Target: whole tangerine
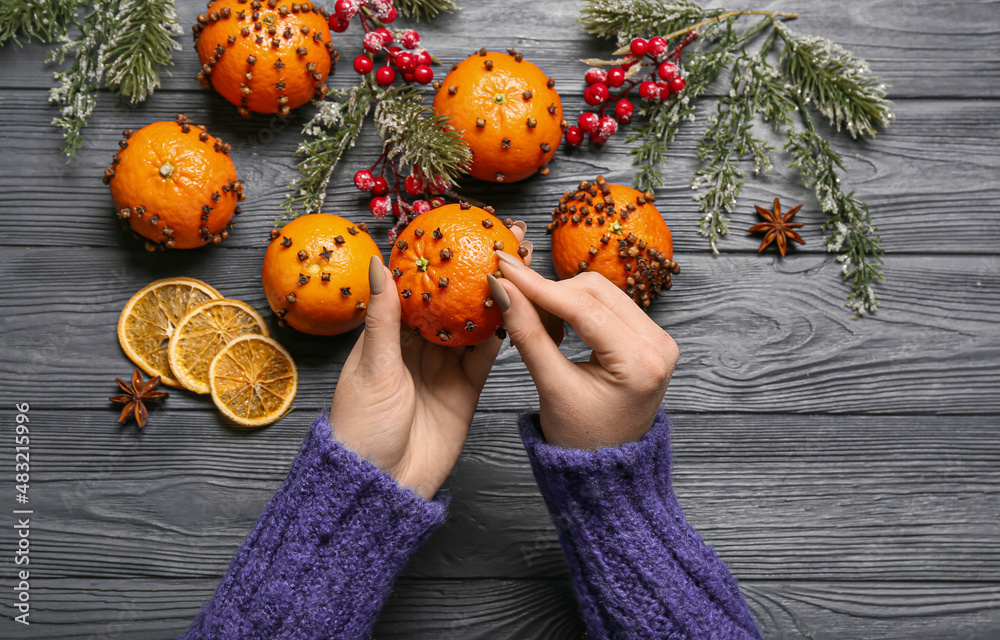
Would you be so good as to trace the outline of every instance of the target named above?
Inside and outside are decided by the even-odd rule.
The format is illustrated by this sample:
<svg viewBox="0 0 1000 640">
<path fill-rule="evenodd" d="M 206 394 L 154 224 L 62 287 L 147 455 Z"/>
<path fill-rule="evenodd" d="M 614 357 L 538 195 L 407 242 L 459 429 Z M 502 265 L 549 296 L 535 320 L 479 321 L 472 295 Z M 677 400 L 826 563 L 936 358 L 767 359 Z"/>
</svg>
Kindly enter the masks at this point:
<svg viewBox="0 0 1000 640">
<path fill-rule="evenodd" d="M 672 235 L 663 217 L 653 203 L 655 199 L 651 192 L 640 192 L 627 186 L 608 183 L 602 175 L 592 183 L 583 180 L 576 190 L 564 193 L 547 227 L 551 235 L 552 259 L 558 278 L 565 279 L 584 271 L 598 271 L 632 297 L 635 302 L 645 308 L 664 290 L 671 288 L 671 276 L 679 273 L 679 267 L 672 257 L 673 250 Z"/>
<path fill-rule="evenodd" d="M 235 166 L 229 155 L 230 146 L 208 133 L 203 125 L 195 125 L 183 114 L 178 114 L 176 122 L 155 122 L 135 131 L 125 130 L 110 168 L 105 171 L 104 182 L 109 185 L 119 219 L 124 227 L 147 239 L 147 248 L 196 248 L 212 242 L 216 244 L 228 237 L 232 216 L 241 212 L 238 203 L 245 200 L 243 183 L 238 180 Z"/>
<path fill-rule="evenodd" d="M 391 252 L 389 265 L 401 300 L 403 321 L 428 340 L 450 346 L 464 346 L 478 344 L 497 332 L 503 325 L 502 313 L 494 304 L 486 279 L 489 273 L 499 277 L 499 260 L 496 255 L 499 250 L 518 256 L 523 260 L 527 254 L 511 230 L 512 219 L 501 221 L 490 207 L 483 209 L 463 203 L 445 205 L 419 215 L 400 234 Z"/>
<path fill-rule="evenodd" d="M 302 332 L 315 335 L 335 335 L 349 331 L 360 325 L 365 319 L 370 293 L 368 272 L 371 256 L 382 258 L 380 250 L 368 233 L 365 223 L 355 224 L 340 216 L 320 213 L 300 216 L 279 229 L 273 229 L 262 267 L 262 281 L 269 304 L 281 321 Z"/>
<path fill-rule="evenodd" d="M 449 117 L 451 126 L 461 132 L 473 155 L 470 173 L 476 178 L 492 182 L 513 182 L 525 179 L 541 169 L 544 174 L 562 139 L 562 130 L 568 125 L 563 118 L 562 104 L 554 82 L 537 66 L 516 52 L 506 53 L 488 51 L 484 48 L 463 61 L 454 65 L 442 82 L 435 83 L 436 93 L 433 104 L 436 111 Z"/>
<path fill-rule="evenodd" d="M 291 2 L 287 0 L 215 0 L 208 2 L 208 11 L 198 16 L 193 30 L 201 68 L 197 76 L 203 86 L 212 87 L 237 107 L 242 116 L 249 117 L 251 112 L 286 114 L 314 98 L 320 99 L 327 93 L 326 80 L 334 69 L 337 57 L 327 19 L 329 15 L 323 7 L 310 2 Z"/>
</svg>

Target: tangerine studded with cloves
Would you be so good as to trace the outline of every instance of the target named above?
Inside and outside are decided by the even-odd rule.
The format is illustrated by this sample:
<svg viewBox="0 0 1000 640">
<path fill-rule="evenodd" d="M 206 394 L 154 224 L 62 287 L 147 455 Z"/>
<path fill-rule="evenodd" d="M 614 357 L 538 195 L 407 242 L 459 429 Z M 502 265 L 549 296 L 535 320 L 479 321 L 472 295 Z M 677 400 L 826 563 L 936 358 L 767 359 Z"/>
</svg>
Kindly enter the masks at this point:
<svg viewBox="0 0 1000 640">
<path fill-rule="evenodd" d="M 201 67 L 197 77 L 203 86 L 213 88 L 237 107 L 242 116 L 249 117 L 251 112 L 285 114 L 314 98 L 321 99 L 327 94 L 326 78 L 335 70 L 337 57 L 328 23 L 329 14 L 323 7 L 310 2 L 243 0 L 215 0 L 209 2 L 206 12 L 198 16 L 193 31 Z"/>
<path fill-rule="evenodd" d="M 126 130 L 103 180 L 110 188 L 118 219 L 123 227 L 146 239 L 146 249 L 171 248 L 196 248 L 210 243 L 217 244 L 227 238 L 233 226 L 232 217 L 241 212 L 239 203 L 245 200 L 244 185 L 238 178 L 235 166 L 229 155 L 232 146 L 208 133 L 205 126 L 194 124 L 185 114 L 178 114 L 175 122 L 155 122 L 136 131 Z"/>
<path fill-rule="evenodd" d="M 672 257 L 673 250 L 672 235 L 662 215 L 654 205 L 655 197 L 650 191 L 644 193 L 623 185 L 608 183 L 602 175 L 593 182 L 582 181 L 575 190 L 564 193 L 552 214 L 552 221 L 546 226 L 551 238 L 553 264 L 560 279 L 566 279 L 586 270 L 599 272 L 623 290 L 644 309 L 665 290 L 671 288 L 673 275 L 679 274 L 679 267 Z"/>
<path fill-rule="evenodd" d="M 296 218 L 275 233 L 271 231 L 262 269 L 262 281 L 269 304 L 281 322 L 305 333 L 317 335 L 335 335 L 354 329 L 365 320 L 370 293 L 368 271 L 371 256 L 382 257 L 378 247 L 369 235 L 365 223 L 356 224 L 342 217 L 330 214 L 312 214 Z"/>
<path fill-rule="evenodd" d="M 546 166 L 553 157 L 561 141 L 564 126 L 561 100 L 554 83 L 541 69 L 513 50 L 504 53 L 481 50 L 453 66 L 442 82 L 435 84 L 437 91 L 433 104 L 436 111 L 449 117 L 451 126 L 460 131 L 474 155 L 470 172 L 474 177 L 491 182 L 513 182 L 525 179 Z"/>
<path fill-rule="evenodd" d="M 480 343 L 501 330 L 503 320 L 499 309 L 493 303 L 485 276 L 499 270 L 499 250 L 517 256 L 518 240 L 511 230 L 512 220 L 501 221 L 490 208 L 483 209 L 465 204 L 448 204 L 419 215 L 402 231 L 390 255 L 389 265 L 400 297 L 403 321 L 427 340 L 450 346 L 466 346 Z"/>
</svg>

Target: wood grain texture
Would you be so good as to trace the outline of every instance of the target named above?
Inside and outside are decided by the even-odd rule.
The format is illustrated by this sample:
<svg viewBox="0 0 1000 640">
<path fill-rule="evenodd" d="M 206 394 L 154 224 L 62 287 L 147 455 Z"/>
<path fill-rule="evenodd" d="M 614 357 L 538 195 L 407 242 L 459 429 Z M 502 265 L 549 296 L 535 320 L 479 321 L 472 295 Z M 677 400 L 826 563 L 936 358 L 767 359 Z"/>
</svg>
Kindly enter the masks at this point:
<svg viewBox="0 0 1000 640">
<path fill-rule="evenodd" d="M 913 581 L 977 581 L 1000 584 L 1000 450 L 994 418 L 814 416 L 723 414 L 673 414 L 673 473 L 676 491 L 690 521 L 742 580 Z M 255 433 L 226 428 L 212 412 L 176 410 L 171 399 L 154 411 L 146 430 L 117 426 L 113 407 L 73 411 L 32 409 L 32 505 L 39 515 L 32 531 L 33 569 L 47 578 L 206 579 L 221 575 L 275 490 L 281 485 L 314 414 L 299 411 L 277 424 Z M 449 520 L 413 558 L 405 573 L 408 577 L 444 579 L 502 579 L 567 575 L 565 560 L 516 431 L 516 413 L 477 413 L 466 448 L 446 488 L 452 495 Z M 1 530 L 0 545 L 13 544 L 13 529 Z"/>
<path fill-rule="evenodd" d="M 671 333 L 681 347 L 681 361 L 667 397 L 672 408 L 682 411 L 997 414 L 1000 403 L 1000 263 L 995 257 L 958 256 L 892 257 L 886 267 L 887 284 L 880 289 L 883 307 L 878 316 L 858 323 L 838 303 L 846 295 L 835 259 L 827 255 L 804 255 L 783 261 L 754 255 L 713 256 L 682 253 L 676 256 L 683 269 L 673 289 L 653 307 L 652 318 Z M 263 254 L 259 249 L 158 254 L 107 248 L 1 248 L 0 269 L 6 276 L 0 284 L 0 383 L 5 394 L 53 406 L 88 408 L 109 392 L 108 383 L 132 370 L 117 343 L 115 328 L 119 312 L 134 292 L 155 278 L 180 275 L 202 278 L 228 296 L 244 300 L 273 320 L 257 279 Z M 275 327 L 275 335 L 291 352 L 302 372 L 297 407 L 320 408 L 328 403 L 339 369 L 358 333 L 321 339 Z M 503 349 L 479 405 L 489 411 L 535 406 L 537 395 L 515 349 Z M 562 349 L 572 359 L 586 359 L 590 351 L 571 331 Z M 179 391 L 171 401 L 178 407 L 206 408 L 206 400 Z M 58 404 L 40 395 L 42 383 L 60 388 Z M 541 273 L 552 276 L 549 258 L 541 248 L 536 258 Z M 46 327 L 41 340 L 37 328 Z"/>
<path fill-rule="evenodd" d="M 45 229 L 44 244 L 62 246 L 110 246 L 132 251 L 143 244 L 119 230 L 109 189 L 100 182 L 123 130 L 157 120 L 172 119 L 180 110 L 235 146 L 232 156 L 249 196 L 233 234 L 223 245 L 194 251 L 210 254 L 219 249 L 260 247 L 278 216 L 288 183 L 296 175 L 294 149 L 302 138 L 300 129 L 311 106 L 293 113 L 286 122 L 262 115 L 248 121 L 230 116 L 225 101 L 214 95 L 176 94 L 129 111 L 113 105 L 100 105 L 87 129 L 85 147 L 70 165 L 60 153 L 61 133 L 55 127 L 38 125 L 58 112 L 36 91 L 20 91 L 4 100 L 5 117 L 0 126 L 0 146 L 17 150 L 21 160 L 7 167 L 9 187 L 0 192 L 0 210 L 12 213 L 0 218 L 0 245 L 31 245 L 39 243 L 39 228 Z M 867 202 L 888 253 L 951 254 L 977 253 L 996 255 L 1000 237 L 994 214 L 1000 207 L 1000 111 L 994 102 L 932 100 L 902 102 L 896 106 L 897 119 L 876 141 L 861 143 L 830 133 L 848 168 L 845 183 Z M 536 176 L 524 182 L 498 187 L 467 178 L 461 192 L 497 207 L 501 214 L 528 221 L 531 241 L 548 245 L 544 227 L 560 195 L 583 178 L 602 174 L 614 182 L 630 183 L 634 171 L 623 136 L 617 136 L 602 151 L 560 150 L 549 177 Z M 731 221 L 731 235 L 717 245 L 724 253 L 756 253 L 761 237 L 744 232 L 758 220 L 752 204 L 769 204 L 777 195 L 787 204 L 804 203 L 796 219 L 807 224 L 802 231 L 808 245 L 794 247 L 794 254 L 827 252 L 821 225 L 826 221 L 811 191 L 803 186 L 786 153 L 778 153 L 772 175 L 749 177 Z M 658 190 L 657 204 L 671 226 L 678 252 L 709 252 L 708 241 L 696 232 L 701 217 L 688 184 L 698 167 L 694 148 L 715 105 L 702 101 L 697 121 L 683 128 L 664 167 L 669 185 Z M 324 210 L 367 222 L 383 246 L 391 221 L 376 222 L 349 177 L 381 152 L 378 139 L 368 126 L 358 146 L 346 155 L 331 184 Z M 584 103 L 577 98 L 573 113 L 581 111 Z"/>
<path fill-rule="evenodd" d="M 840 44 L 866 60 L 892 87 L 892 97 L 1000 97 L 1000 50 L 994 25 L 1000 6 L 996 0 L 971 0 L 963 3 L 943 2 L 930 6 L 920 0 L 881 0 L 843 3 L 722 1 L 714 0 L 703 5 L 739 9 L 769 9 L 798 12 L 801 17 L 789 25 L 796 34 L 822 36 Z M 498 50 L 516 47 L 558 79 L 562 88 L 579 84 L 585 67 L 578 60 L 585 57 L 606 56 L 615 47 L 584 34 L 575 23 L 581 2 L 562 0 L 542 5 L 520 1 L 505 2 L 501 11 L 491 2 L 460 2 L 460 11 L 419 27 L 426 46 L 448 64 L 482 46 Z M 20 48 L 13 46 L 0 50 L 0 89 L 47 88 L 51 85 L 51 67 L 43 64 L 45 46 L 34 44 Z M 179 38 L 184 50 L 175 54 L 170 76 L 163 76 L 163 89 L 203 92 L 195 79 L 198 65 L 189 29 L 206 5 L 198 0 L 178 0 L 177 9 L 185 34 Z M 346 51 L 353 50 L 358 25 L 342 36 L 335 35 L 335 44 Z M 353 82 L 349 59 L 345 58 L 333 83 Z"/>
</svg>

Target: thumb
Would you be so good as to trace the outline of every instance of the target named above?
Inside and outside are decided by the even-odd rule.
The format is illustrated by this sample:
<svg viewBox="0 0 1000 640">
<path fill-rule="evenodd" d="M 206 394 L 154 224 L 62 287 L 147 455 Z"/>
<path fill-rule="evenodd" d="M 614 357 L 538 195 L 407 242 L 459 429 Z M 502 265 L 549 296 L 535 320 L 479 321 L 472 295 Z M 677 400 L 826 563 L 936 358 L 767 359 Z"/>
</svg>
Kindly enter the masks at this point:
<svg viewBox="0 0 1000 640">
<path fill-rule="evenodd" d="M 490 275 L 487 278 L 492 297 L 503 315 L 506 330 L 512 343 L 519 353 L 540 392 L 560 380 L 568 380 L 574 373 L 572 365 L 562 354 L 547 330 L 536 308 L 528 298 L 508 279 L 499 280 Z"/>
<path fill-rule="evenodd" d="M 401 321 L 401 305 L 391 273 L 383 264 L 380 256 L 372 256 L 369 266 L 369 276 L 370 294 L 365 326 L 360 366 L 375 371 L 401 359 L 400 335 Z"/>
</svg>

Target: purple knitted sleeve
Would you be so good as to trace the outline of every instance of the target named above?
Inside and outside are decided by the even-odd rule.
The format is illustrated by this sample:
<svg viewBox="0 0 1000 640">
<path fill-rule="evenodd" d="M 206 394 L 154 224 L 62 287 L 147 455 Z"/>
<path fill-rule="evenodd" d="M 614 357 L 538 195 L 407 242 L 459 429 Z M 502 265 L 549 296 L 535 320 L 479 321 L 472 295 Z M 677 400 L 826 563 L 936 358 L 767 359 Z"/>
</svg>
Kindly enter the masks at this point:
<svg viewBox="0 0 1000 640">
<path fill-rule="evenodd" d="M 415 549 L 445 520 L 446 506 L 444 499 L 428 502 L 396 482 L 368 461 L 362 460 L 333 440 L 327 416 L 315 420 L 283 486 L 270 501 L 245 543 L 235 555 L 212 600 L 207 603 L 182 638 L 222 640 L 280 638 L 290 640 L 318 639 L 343 640 L 366 637 L 396 578 Z"/>
<path fill-rule="evenodd" d="M 613 640 L 700 639 L 761 639 L 748 607 L 728 569 L 686 521 L 673 493 L 670 479 L 669 422 L 661 410 L 649 432 L 640 441 L 595 451 L 571 450 L 547 444 L 540 433 L 537 414 L 522 415 L 519 427 L 539 486 L 555 522 L 572 575 L 572 580 L 591 638 Z"/>
</svg>

